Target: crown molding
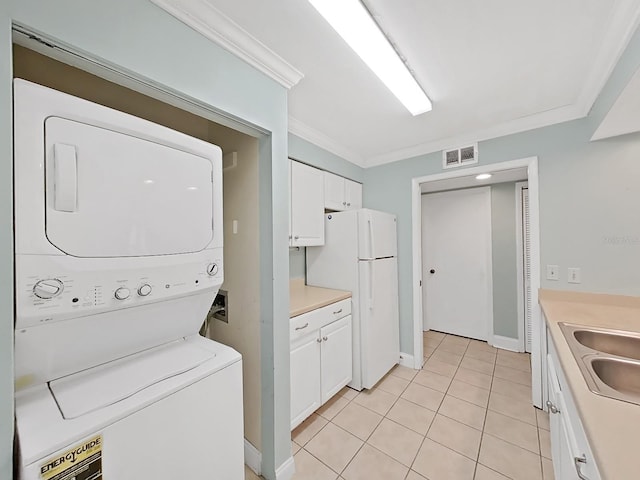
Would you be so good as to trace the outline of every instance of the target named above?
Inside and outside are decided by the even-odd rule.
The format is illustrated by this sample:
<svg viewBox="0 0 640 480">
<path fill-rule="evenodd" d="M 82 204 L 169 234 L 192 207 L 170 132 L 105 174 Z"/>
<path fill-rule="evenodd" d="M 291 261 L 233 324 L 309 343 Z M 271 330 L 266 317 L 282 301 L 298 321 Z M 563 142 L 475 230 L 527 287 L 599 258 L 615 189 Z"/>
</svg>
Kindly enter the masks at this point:
<svg viewBox="0 0 640 480">
<path fill-rule="evenodd" d="M 478 130 L 460 135 L 435 140 L 400 149 L 372 157 L 367 159 L 365 168 L 377 166 L 461 146 L 467 144 L 484 141 L 527 131 L 581 118 L 585 116 L 579 107 L 572 104 L 524 117 L 488 128 Z"/>
<path fill-rule="evenodd" d="M 615 9 L 605 29 L 607 33 L 593 62 L 591 72 L 586 78 L 576 104 L 578 105 L 583 116 L 587 116 L 605 85 L 640 23 L 640 4 L 635 0 L 617 0 L 618 5 Z"/>
<path fill-rule="evenodd" d="M 303 73 L 298 70 L 205 0 L 150 0 L 156 5 L 218 45 L 236 56 L 288 89 L 297 84 L 304 77 Z"/>
<path fill-rule="evenodd" d="M 309 142 L 334 154 L 364 169 L 366 165 L 363 157 L 351 150 L 335 141 L 323 133 L 309 126 L 296 118 L 289 116 L 288 123 L 288 129 L 289 133 L 293 134 Z"/>
</svg>

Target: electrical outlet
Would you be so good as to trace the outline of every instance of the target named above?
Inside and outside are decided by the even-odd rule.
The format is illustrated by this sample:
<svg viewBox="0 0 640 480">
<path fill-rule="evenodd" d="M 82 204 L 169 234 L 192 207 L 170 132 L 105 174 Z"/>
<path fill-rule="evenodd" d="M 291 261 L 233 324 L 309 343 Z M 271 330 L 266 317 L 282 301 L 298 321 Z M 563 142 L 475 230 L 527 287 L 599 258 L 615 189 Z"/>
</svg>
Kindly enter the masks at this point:
<svg viewBox="0 0 640 480">
<path fill-rule="evenodd" d="M 546 276 L 547 280 L 555 280 L 555 281 L 559 280 L 559 266 L 557 265 L 547 265 L 546 268 Z"/>
<path fill-rule="evenodd" d="M 581 283 L 581 272 L 580 268 L 574 267 L 569 267 L 568 270 L 568 275 L 567 279 L 568 283 Z"/>
</svg>

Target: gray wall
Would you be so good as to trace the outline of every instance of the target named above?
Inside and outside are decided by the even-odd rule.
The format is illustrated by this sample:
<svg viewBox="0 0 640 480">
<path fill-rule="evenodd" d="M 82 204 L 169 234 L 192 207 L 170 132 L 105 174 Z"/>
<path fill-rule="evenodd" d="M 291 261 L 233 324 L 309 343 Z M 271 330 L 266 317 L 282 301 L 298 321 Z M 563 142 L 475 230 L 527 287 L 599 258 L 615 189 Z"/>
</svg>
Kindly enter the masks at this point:
<svg viewBox="0 0 640 480">
<path fill-rule="evenodd" d="M 321 169 L 325 170 L 361 183 L 363 182 L 364 174 L 364 169 L 344 159 L 293 134 L 288 133 L 288 149 L 290 157 Z"/>
<path fill-rule="evenodd" d="M 302 278 L 306 278 L 306 248 L 302 247 L 299 248 L 289 248 L 289 263 L 290 277 L 291 279 Z"/>
<path fill-rule="evenodd" d="M 492 260 L 494 334 L 517 339 L 518 334 L 517 311 L 517 271 L 516 216 L 515 182 L 491 185 Z"/>
<path fill-rule="evenodd" d="M 288 210 L 287 92 L 283 87 L 187 27 L 146 0 L 61 0 L 54 2 L 42 0 L 11 0 L 0 2 L 0 178 L 3 186 L 0 190 L 0 225 L 4 226 L 0 233 L 0 305 L 2 312 L 0 320 L 0 479 L 10 479 L 10 473 L 13 414 L 12 371 L 12 334 L 13 320 L 12 263 L 11 106 L 11 36 L 10 25 L 12 20 L 79 50 L 213 107 L 225 115 L 255 126 L 268 133 L 259 138 L 260 268 L 260 298 L 262 386 L 262 420 L 263 470 L 267 478 L 275 478 L 275 469 L 290 457 L 289 411 L 288 254 L 287 248 L 288 220 L 285 215 L 273 215 Z"/>
<path fill-rule="evenodd" d="M 8 12 L 8 2 L 1 1 L 0 6 L 0 65 L 0 236 L 0 435 L 0 479 L 11 479 L 13 430 L 14 415 L 13 408 L 13 255 L 12 154 L 11 80 L 12 76 L 11 53 L 11 27 Z"/>
<path fill-rule="evenodd" d="M 541 244 L 541 265 L 558 264 L 560 268 L 560 281 L 541 280 L 544 288 L 575 290 L 634 295 L 640 295 L 640 269 L 630 267 L 640 264 L 640 225 L 638 210 L 640 194 L 640 134 L 633 134 L 590 143 L 590 136 L 640 63 L 640 34 L 636 32 L 601 95 L 587 118 L 485 141 L 479 143 L 479 164 L 488 164 L 533 156 L 539 158 L 539 176 Z M 411 212 L 411 178 L 442 172 L 441 152 L 425 155 L 365 170 L 364 202 L 367 206 L 395 213 L 398 219 L 398 247 L 401 341 L 401 351 L 413 354 Z M 582 267 L 582 284 L 567 284 L 567 267 Z"/>
</svg>

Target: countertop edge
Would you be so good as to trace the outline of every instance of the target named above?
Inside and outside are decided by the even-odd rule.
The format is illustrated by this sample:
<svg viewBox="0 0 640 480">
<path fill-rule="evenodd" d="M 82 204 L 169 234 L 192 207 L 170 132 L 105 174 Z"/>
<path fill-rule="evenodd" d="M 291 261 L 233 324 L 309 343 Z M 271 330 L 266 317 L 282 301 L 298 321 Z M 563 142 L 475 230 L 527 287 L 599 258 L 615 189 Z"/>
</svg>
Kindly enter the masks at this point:
<svg viewBox="0 0 640 480">
<path fill-rule="evenodd" d="M 289 315 L 290 319 L 312 311 L 352 297 L 352 292 L 346 291 L 306 285 L 303 279 L 292 279 L 290 282 L 290 304 Z"/>
</svg>

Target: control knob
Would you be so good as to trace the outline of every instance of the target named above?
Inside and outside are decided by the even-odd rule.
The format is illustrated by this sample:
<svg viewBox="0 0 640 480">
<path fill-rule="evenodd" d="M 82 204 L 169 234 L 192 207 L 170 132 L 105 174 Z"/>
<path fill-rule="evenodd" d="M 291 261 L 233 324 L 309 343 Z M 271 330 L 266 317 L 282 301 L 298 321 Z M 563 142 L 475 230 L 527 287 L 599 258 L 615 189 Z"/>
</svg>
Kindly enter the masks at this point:
<svg viewBox="0 0 640 480">
<path fill-rule="evenodd" d="M 41 299 L 50 299 L 55 297 L 61 294 L 64 288 L 63 284 L 60 280 L 54 279 L 48 279 L 44 280 L 41 280 L 36 283 L 33 288 L 33 291 L 36 296 Z"/>
<path fill-rule="evenodd" d="M 128 288 L 124 287 L 119 287 L 115 292 L 115 298 L 119 300 L 124 300 L 130 297 L 130 291 Z"/>
<path fill-rule="evenodd" d="M 148 284 L 144 284 L 140 286 L 137 291 L 140 296 L 147 296 L 151 293 L 152 289 L 152 287 Z"/>
<path fill-rule="evenodd" d="M 217 263 L 210 263 L 207 267 L 207 272 L 209 276 L 215 276 L 218 272 L 218 267 Z"/>
</svg>

